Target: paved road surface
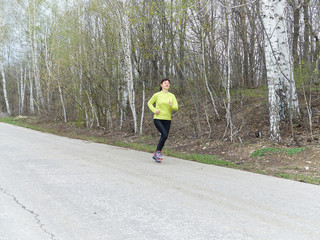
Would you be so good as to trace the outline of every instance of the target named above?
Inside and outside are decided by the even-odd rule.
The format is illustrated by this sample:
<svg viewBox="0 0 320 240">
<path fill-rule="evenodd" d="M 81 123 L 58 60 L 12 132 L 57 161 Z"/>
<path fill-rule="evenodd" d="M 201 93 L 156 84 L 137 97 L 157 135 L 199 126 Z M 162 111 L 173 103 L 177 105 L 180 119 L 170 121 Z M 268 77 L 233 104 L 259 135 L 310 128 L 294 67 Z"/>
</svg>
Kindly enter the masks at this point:
<svg viewBox="0 0 320 240">
<path fill-rule="evenodd" d="M 46 134 L 6 124 L 0 122 L 0 240 L 45 240 L 49 239 L 64 240 L 163 240 L 223 240 L 262 239 L 269 240 L 320 239 L 320 187 L 246 172 L 196 163 L 173 158 L 165 158 L 164 163 L 158 164 L 151 160 L 151 154 Z"/>
</svg>

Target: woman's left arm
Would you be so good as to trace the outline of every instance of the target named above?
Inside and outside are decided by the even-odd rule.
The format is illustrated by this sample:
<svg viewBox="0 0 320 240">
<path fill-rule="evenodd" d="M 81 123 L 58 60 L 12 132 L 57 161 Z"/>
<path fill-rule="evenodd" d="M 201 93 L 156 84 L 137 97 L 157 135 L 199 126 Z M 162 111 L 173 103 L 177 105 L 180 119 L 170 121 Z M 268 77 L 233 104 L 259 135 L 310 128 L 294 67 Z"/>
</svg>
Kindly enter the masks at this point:
<svg viewBox="0 0 320 240">
<path fill-rule="evenodd" d="M 173 95 L 172 104 L 172 110 L 177 111 L 178 111 L 178 103 L 176 99 L 175 95 Z"/>
</svg>

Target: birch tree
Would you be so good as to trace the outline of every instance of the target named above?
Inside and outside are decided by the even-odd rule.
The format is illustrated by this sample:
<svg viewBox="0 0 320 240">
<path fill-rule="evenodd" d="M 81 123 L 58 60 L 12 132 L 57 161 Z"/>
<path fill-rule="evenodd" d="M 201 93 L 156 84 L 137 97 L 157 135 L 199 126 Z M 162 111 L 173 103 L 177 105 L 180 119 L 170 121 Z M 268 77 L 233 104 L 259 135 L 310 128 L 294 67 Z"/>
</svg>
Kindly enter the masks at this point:
<svg viewBox="0 0 320 240">
<path fill-rule="evenodd" d="M 20 78 L 18 78 L 17 83 L 18 81 L 18 85 L 19 101 L 19 114 L 22 114 L 24 110 L 25 97 L 26 83 L 26 73 L 21 63 L 20 72 Z"/>
<path fill-rule="evenodd" d="M 132 50 L 131 42 L 130 21 L 129 17 L 130 1 L 128 0 L 122 0 L 123 6 L 122 10 L 124 11 L 124 14 L 119 13 L 121 26 L 121 40 L 123 48 L 124 60 L 123 72 L 124 76 L 125 85 L 123 94 L 124 96 L 124 100 L 128 99 L 133 118 L 134 126 L 134 132 L 137 133 L 137 117 L 135 103 L 135 96 L 133 76 L 132 59 L 131 48 Z"/>
<path fill-rule="evenodd" d="M 29 0 L 28 3 L 28 24 L 29 40 L 30 48 L 32 63 L 33 76 L 35 84 L 36 95 L 38 111 L 40 111 L 40 108 L 44 106 L 44 98 L 42 92 L 40 80 L 40 69 L 38 61 L 39 61 L 38 49 L 37 22 L 39 12 L 38 9 L 38 4 L 39 6 L 38 0 Z"/>
<path fill-rule="evenodd" d="M 1 6 L 0 13 L 0 46 L 1 50 L 0 55 L 0 67 L 1 77 L 2 87 L 3 97 L 5 102 L 7 114 L 11 115 L 11 109 L 9 103 L 8 95 L 7 90 L 7 83 L 4 65 L 5 65 L 5 61 L 7 53 L 10 50 L 5 50 L 8 49 L 5 44 L 10 41 L 9 36 L 9 29 L 8 22 L 3 19 L 3 10 L 5 11 L 4 7 L 2 2 L 0 2 L 0 8 Z"/>
<path fill-rule="evenodd" d="M 44 42 L 45 46 L 44 47 L 45 49 L 44 56 L 45 54 L 44 59 L 48 75 L 49 75 L 49 79 L 51 78 L 55 79 L 58 85 L 60 100 L 62 108 L 62 113 L 64 117 L 64 122 L 67 122 L 67 116 L 66 109 L 65 105 L 60 81 L 61 81 L 59 78 L 59 66 L 58 69 L 58 77 L 56 77 L 53 75 L 51 70 L 52 66 L 53 65 L 51 60 L 50 59 L 51 56 L 49 55 L 48 46 L 48 42 L 47 38 L 49 34 L 48 33 L 48 27 L 46 23 L 46 33 L 44 37 Z M 48 99 L 48 104 L 49 106 L 50 102 Z M 49 92 L 48 95 L 49 97 Z"/>
<path fill-rule="evenodd" d="M 34 91 L 33 84 L 32 71 L 30 65 L 28 65 L 28 70 L 29 86 L 29 102 L 30 114 L 34 115 L 33 114 L 35 113 L 34 102 Z"/>
<path fill-rule="evenodd" d="M 16 36 L 16 41 L 5 41 L 0 47 L 5 50 L 11 48 L 14 57 L 9 62 L 5 55 L 3 63 L 3 73 L 0 69 L 1 100 L 5 110 L 5 104 L 2 89 L 4 79 L 9 106 L 13 114 L 27 112 L 34 114 L 34 108 L 38 106 L 38 115 L 46 114 L 61 117 L 61 120 L 82 121 L 84 125 L 111 130 L 121 126 L 126 116 L 135 132 L 142 130 L 145 108 L 145 98 L 154 88 L 159 77 L 166 76 L 173 80 L 173 91 L 182 93 L 184 88 L 188 96 L 180 94 L 180 101 L 189 110 L 191 120 L 197 136 L 201 137 L 206 131 L 200 119 L 206 115 L 209 129 L 221 115 L 225 113 L 227 137 L 233 140 L 240 131 L 236 127 L 241 119 L 245 124 L 247 115 L 239 118 L 238 111 L 234 107 L 242 104 L 241 89 L 268 85 L 271 140 L 280 141 L 280 124 L 282 120 L 290 120 L 299 113 L 299 109 L 293 73 L 293 55 L 300 87 L 308 86 L 307 92 L 314 95 L 313 87 L 319 80 L 319 0 L 266 0 L 256 1 L 232 0 L 206 0 L 202 1 L 188 0 L 159 0 L 149 1 L 127 0 L 79 0 L 75 1 L 29 0 L 14 0 L 7 5 L 8 0 L 0 0 L 5 20 L 12 19 L 8 34 Z M 308 101 L 309 122 L 311 127 L 314 110 L 310 97 Z M 9 44 L 13 42 L 21 47 L 16 48 Z M 265 25 L 265 35 L 261 28 L 261 24 Z M 258 18 L 262 11 L 263 16 L 260 22 Z M 211 103 L 211 108 L 203 109 Z M 292 8 L 287 8 L 289 2 Z M 177 114 L 187 114 L 181 111 Z M 239 94 L 232 94 L 238 90 Z M 241 102 L 237 101 L 239 95 Z"/>
<path fill-rule="evenodd" d="M 287 33 L 285 18 L 286 1 L 282 0 L 277 1 L 267 0 L 263 0 L 262 3 L 263 22 L 265 31 L 265 42 L 266 62 L 269 96 L 269 108 L 271 141 L 281 142 L 280 127 L 280 121 L 285 119 L 286 114 L 298 114 L 299 110 L 298 101 L 295 84 L 293 77 L 293 69 L 292 58 L 290 54 L 290 50 Z"/>
<path fill-rule="evenodd" d="M 6 83 L 6 80 L 4 68 L 2 63 L 0 63 L 0 68 L 2 80 L 3 92 L 6 108 L 8 114 L 11 115 L 11 111 L 8 98 Z"/>
</svg>

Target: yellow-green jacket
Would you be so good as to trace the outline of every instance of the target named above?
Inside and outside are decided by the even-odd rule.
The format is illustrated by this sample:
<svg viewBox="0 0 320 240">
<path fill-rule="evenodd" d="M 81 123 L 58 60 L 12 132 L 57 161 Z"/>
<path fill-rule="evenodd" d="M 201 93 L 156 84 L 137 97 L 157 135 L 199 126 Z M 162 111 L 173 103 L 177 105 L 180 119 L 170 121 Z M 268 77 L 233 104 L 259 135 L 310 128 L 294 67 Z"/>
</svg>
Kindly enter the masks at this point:
<svg viewBox="0 0 320 240">
<path fill-rule="evenodd" d="M 166 93 L 162 91 L 155 93 L 148 102 L 148 106 L 150 109 L 154 114 L 154 119 L 167 120 L 171 120 L 171 114 L 172 110 L 177 111 L 178 111 L 178 104 L 175 95 L 169 92 Z M 159 114 L 155 114 L 157 110 L 161 110 Z M 172 106 L 168 105 L 170 100 L 172 102 Z M 155 107 L 154 105 L 155 102 Z"/>
</svg>

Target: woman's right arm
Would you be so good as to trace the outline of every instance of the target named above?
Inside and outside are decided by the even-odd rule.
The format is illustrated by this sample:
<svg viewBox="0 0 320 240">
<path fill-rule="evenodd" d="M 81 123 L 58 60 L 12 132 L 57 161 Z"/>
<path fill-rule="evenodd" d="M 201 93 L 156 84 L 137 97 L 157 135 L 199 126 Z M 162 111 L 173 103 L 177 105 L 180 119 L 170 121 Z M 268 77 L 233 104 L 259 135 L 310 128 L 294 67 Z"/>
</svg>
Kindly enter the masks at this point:
<svg viewBox="0 0 320 240">
<path fill-rule="evenodd" d="M 153 104 L 155 103 L 157 99 L 157 95 L 155 93 L 148 102 L 148 104 L 147 104 L 150 110 L 154 113 L 156 113 L 157 110 L 156 109 Z"/>
</svg>

